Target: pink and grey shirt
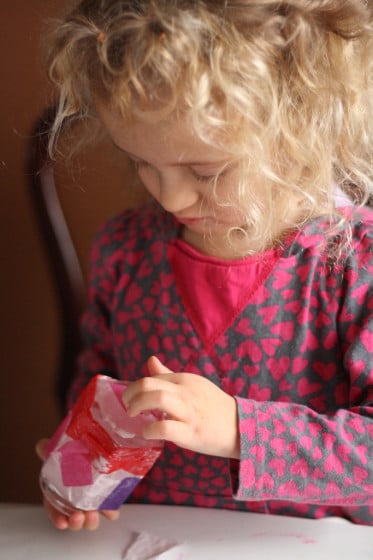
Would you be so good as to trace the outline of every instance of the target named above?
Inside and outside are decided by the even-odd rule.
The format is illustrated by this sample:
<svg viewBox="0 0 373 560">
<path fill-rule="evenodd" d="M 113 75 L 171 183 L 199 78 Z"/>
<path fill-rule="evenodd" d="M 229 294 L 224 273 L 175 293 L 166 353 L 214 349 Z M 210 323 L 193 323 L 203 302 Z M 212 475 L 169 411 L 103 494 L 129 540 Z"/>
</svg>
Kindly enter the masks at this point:
<svg viewBox="0 0 373 560">
<path fill-rule="evenodd" d="M 172 370 L 201 374 L 235 397 L 238 403 L 241 458 L 237 461 L 195 453 L 167 443 L 160 458 L 132 495 L 131 501 L 221 508 L 309 517 L 341 516 L 358 523 L 373 524 L 373 211 L 369 209 L 356 210 L 353 220 L 351 245 L 336 263 L 326 257 L 323 244 L 326 225 L 322 219 L 310 221 L 303 230 L 288 237 L 281 248 L 237 261 L 223 261 L 201 254 L 179 239 L 179 226 L 170 215 L 152 207 L 139 211 L 127 211 L 109 221 L 96 238 L 92 252 L 89 303 L 82 322 L 85 349 L 80 356 L 77 376 L 71 391 L 71 403 L 93 375 L 102 373 L 125 380 L 133 380 L 147 375 L 146 360 L 154 353 Z M 337 235 L 333 244 L 341 243 Z"/>
</svg>

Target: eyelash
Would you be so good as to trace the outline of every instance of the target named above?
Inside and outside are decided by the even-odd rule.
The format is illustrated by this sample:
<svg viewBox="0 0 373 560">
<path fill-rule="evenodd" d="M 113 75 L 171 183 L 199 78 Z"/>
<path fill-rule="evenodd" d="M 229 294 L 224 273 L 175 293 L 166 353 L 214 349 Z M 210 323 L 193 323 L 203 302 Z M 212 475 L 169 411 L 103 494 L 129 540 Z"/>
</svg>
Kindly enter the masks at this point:
<svg viewBox="0 0 373 560">
<path fill-rule="evenodd" d="M 192 174 L 195 179 L 200 182 L 210 182 L 216 179 L 218 175 L 200 175 L 193 171 L 192 170 Z M 221 175 L 220 173 L 219 178 Z"/>
<path fill-rule="evenodd" d="M 147 163 L 143 161 L 139 161 L 131 160 L 136 170 L 140 169 L 147 166 L 148 165 Z"/>
<path fill-rule="evenodd" d="M 191 172 L 194 178 L 195 179 L 200 182 L 210 182 L 217 178 L 218 176 L 221 177 L 225 175 L 225 171 L 224 171 L 217 175 L 213 174 L 214 175 L 201 175 L 197 173 L 191 169 Z M 132 160 L 134 166 L 137 172 L 138 171 L 149 166 L 148 162 L 142 161 L 138 161 Z"/>
</svg>

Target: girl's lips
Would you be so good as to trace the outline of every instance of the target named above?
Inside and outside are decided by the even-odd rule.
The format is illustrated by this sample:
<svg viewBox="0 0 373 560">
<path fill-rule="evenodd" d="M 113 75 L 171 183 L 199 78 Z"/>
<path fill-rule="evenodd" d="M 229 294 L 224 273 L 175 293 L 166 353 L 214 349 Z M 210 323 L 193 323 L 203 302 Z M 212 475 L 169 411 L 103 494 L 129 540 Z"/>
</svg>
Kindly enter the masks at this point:
<svg viewBox="0 0 373 560">
<path fill-rule="evenodd" d="M 206 218 L 190 218 L 176 217 L 179 222 L 186 225 L 188 224 L 199 223 L 206 221 Z"/>
</svg>

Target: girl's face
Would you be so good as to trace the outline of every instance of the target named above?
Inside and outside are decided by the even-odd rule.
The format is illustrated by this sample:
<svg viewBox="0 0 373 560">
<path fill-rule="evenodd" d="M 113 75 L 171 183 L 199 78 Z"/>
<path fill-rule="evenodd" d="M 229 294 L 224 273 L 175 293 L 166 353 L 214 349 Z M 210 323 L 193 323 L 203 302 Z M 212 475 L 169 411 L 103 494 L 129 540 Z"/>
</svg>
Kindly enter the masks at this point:
<svg viewBox="0 0 373 560">
<path fill-rule="evenodd" d="M 98 111 L 101 119 L 115 145 L 132 160 L 145 187 L 154 198 L 183 225 L 182 235 L 185 240 L 204 253 L 223 258 L 233 258 L 243 253 L 242 241 L 236 240 L 240 247 L 234 248 L 226 233 L 233 227 L 241 227 L 245 222 L 244 213 L 240 208 L 237 196 L 239 173 L 237 164 L 232 164 L 229 152 L 209 146 L 196 137 L 187 122 L 163 121 L 156 123 L 145 123 L 127 124 L 113 111 L 100 107 Z"/>
</svg>

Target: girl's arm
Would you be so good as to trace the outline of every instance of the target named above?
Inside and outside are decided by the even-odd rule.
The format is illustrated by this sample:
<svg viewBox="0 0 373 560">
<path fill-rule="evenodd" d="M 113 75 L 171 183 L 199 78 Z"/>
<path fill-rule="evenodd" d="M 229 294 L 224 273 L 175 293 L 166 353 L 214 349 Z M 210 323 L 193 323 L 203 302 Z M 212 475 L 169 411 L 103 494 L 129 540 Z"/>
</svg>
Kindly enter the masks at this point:
<svg viewBox="0 0 373 560">
<path fill-rule="evenodd" d="M 305 404 L 270 401 L 261 402 L 228 395 L 207 379 L 192 373 L 173 373 L 153 357 L 148 363 L 151 376 L 130 384 L 123 396 L 129 414 L 134 415 L 146 410 L 158 409 L 164 412 L 164 418 L 148 427 L 144 436 L 169 440 L 182 447 L 195 451 L 240 460 L 231 465 L 235 499 L 241 500 L 279 500 L 329 505 L 373 505 L 373 314 L 369 307 L 373 304 L 370 298 L 361 305 L 366 308 L 364 321 L 360 315 L 360 326 L 354 324 L 354 335 L 349 345 L 344 343 L 344 371 L 341 382 L 350 405 L 331 414 L 320 414 Z"/>
<path fill-rule="evenodd" d="M 262 402 L 237 398 L 241 452 L 235 496 L 241 500 L 258 500 L 277 499 L 316 504 L 357 506 L 373 504 L 373 269 L 372 236 L 370 227 L 368 235 L 362 235 L 351 254 L 344 269 L 341 296 L 339 301 L 335 335 L 339 342 L 340 355 L 337 369 L 339 378 L 333 381 L 334 401 L 343 403 L 337 410 L 322 414 L 315 411 L 312 407 L 294 402 Z M 307 369 L 298 383 L 303 382 L 303 392 L 308 390 Z"/>
<path fill-rule="evenodd" d="M 130 383 L 123 396 L 128 413 L 134 416 L 146 410 L 157 409 L 164 413 L 163 418 L 147 427 L 144 436 L 150 438 L 165 439 L 185 448 L 198 452 L 240 460 L 236 473 L 237 462 L 232 463 L 232 478 L 236 481 L 234 495 L 237 500 L 282 500 L 329 505 L 373 505 L 373 383 L 373 362 L 364 400 L 348 409 L 341 409 L 332 415 L 323 415 L 302 404 L 269 401 L 261 402 L 229 396 L 207 379 L 192 373 L 173 373 L 153 357 L 149 362 L 149 370 L 152 376 Z"/>
<path fill-rule="evenodd" d="M 239 417 L 241 452 L 235 498 L 242 500 L 272 500 L 276 499 L 327 505 L 373 505 L 373 407 L 367 402 L 347 409 L 341 409 L 331 416 L 319 414 L 307 407 L 298 404 L 275 402 L 257 402 L 237 398 Z"/>
</svg>

